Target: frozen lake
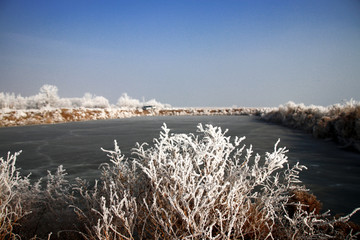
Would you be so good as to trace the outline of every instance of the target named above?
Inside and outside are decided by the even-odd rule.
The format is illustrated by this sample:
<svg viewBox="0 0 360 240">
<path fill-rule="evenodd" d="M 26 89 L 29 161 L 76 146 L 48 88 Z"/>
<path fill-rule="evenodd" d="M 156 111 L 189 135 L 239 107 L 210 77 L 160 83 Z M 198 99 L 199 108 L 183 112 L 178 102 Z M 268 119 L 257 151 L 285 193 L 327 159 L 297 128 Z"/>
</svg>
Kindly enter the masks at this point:
<svg viewBox="0 0 360 240">
<path fill-rule="evenodd" d="M 130 150 L 134 147 L 136 142 L 145 142 L 152 143 L 152 139 L 159 136 L 159 132 L 164 121 L 174 133 L 184 133 L 195 132 L 198 123 L 208 123 L 230 129 L 227 135 L 232 136 L 247 136 L 245 142 L 248 146 L 252 143 L 255 153 L 262 155 L 267 151 L 272 151 L 275 143 L 279 137 L 281 141 L 279 146 L 285 146 L 290 150 L 288 154 L 291 165 L 297 162 L 308 167 L 308 170 L 302 172 L 300 178 L 306 185 L 323 203 L 323 209 L 330 209 L 334 213 L 349 213 L 355 208 L 360 206 L 360 154 L 338 149 L 334 143 L 312 138 L 309 134 L 276 125 L 263 122 L 254 117 L 240 116 L 183 116 L 181 117 L 142 117 L 126 119 L 106 120 L 67 123 L 54 125 L 44 125 L 4 128 L 0 128 L 0 156 L 5 158 L 8 151 L 12 152 L 23 150 L 17 161 L 17 165 L 23 174 L 33 173 L 31 179 L 36 179 L 47 174 L 47 170 L 54 171 L 61 163 L 67 171 L 70 179 L 77 177 L 85 178 L 91 180 L 99 177 L 98 165 L 108 161 L 106 154 L 99 148 L 113 149 L 113 140 L 116 139 L 123 153 L 129 155 Z M 356 218 L 358 223 L 360 218 L 357 213 Z"/>
</svg>

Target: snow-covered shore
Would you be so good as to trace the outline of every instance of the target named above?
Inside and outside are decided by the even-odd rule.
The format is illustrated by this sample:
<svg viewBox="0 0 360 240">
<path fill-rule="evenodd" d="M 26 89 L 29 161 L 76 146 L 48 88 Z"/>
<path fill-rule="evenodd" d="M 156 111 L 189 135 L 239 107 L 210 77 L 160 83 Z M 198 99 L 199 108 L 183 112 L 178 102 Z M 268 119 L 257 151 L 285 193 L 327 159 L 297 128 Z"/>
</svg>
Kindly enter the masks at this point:
<svg viewBox="0 0 360 240">
<path fill-rule="evenodd" d="M 360 103 L 355 101 L 350 101 L 346 103 L 333 105 L 327 107 L 317 106 L 307 106 L 290 102 L 277 108 L 177 108 L 158 108 L 147 110 L 140 108 L 113 107 L 105 108 L 56 108 L 46 107 L 39 109 L 18 110 L 5 108 L 0 110 L 0 127 L 63 123 L 68 122 L 107 119 L 117 119 L 144 116 L 184 116 L 236 115 L 248 115 L 261 116 L 261 119 L 266 121 L 280 124 L 289 127 L 303 130 L 310 133 L 317 138 L 336 140 L 342 147 L 354 149 L 360 152 Z"/>
<path fill-rule="evenodd" d="M 342 104 L 337 104 L 326 107 L 310 105 L 312 106 L 306 106 L 303 104 L 296 104 L 292 102 L 289 102 L 263 114 L 261 118 L 266 121 L 281 124 L 290 127 L 303 130 L 312 134 L 315 138 L 331 139 L 337 142 L 345 148 L 350 148 L 360 152 L 360 102 L 352 100 Z"/>
<path fill-rule="evenodd" d="M 58 95 L 58 89 L 56 86 L 45 84 L 40 89 L 39 93 L 33 96 L 23 97 L 14 93 L 4 93 L 0 92 L 0 127 L 16 126 L 40 124 L 49 124 L 79 121 L 83 121 L 105 119 L 115 119 L 142 116 L 162 116 L 185 115 L 260 115 L 264 112 L 265 108 L 175 108 L 168 104 L 161 103 L 153 99 L 146 101 L 142 101 L 132 98 L 125 93 L 120 96 L 116 105 L 110 104 L 108 100 L 104 97 L 87 93 L 81 98 L 63 98 Z"/>
<path fill-rule="evenodd" d="M 0 109 L 0 127 L 19 126 L 27 125 L 48 124 L 81 121 L 108 119 L 116 119 L 140 116 L 165 116 L 188 115 L 261 115 L 265 110 L 261 108 L 170 108 L 162 109 L 144 110 L 137 108 L 61 108 L 45 108 L 41 109 L 18 110 L 10 109 Z"/>
<path fill-rule="evenodd" d="M 106 98 L 86 93 L 83 98 L 60 98 L 57 93 L 57 87 L 50 85 L 44 85 L 40 90 L 39 94 L 29 97 L 15 96 L 15 94 L 4 93 L 0 93 L 0 127 L 61 123 L 79 121 L 83 121 L 105 119 L 115 119 L 142 116 L 211 115 L 251 115 L 260 116 L 265 121 L 277 123 L 290 127 L 304 130 L 307 132 L 312 133 L 314 137 L 319 138 L 332 139 L 339 143 L 346 148 L 351 148 L 360 151 L 360 103 L 356 101 L 352 100 L 342 104 L 337 104 L 326 107 L 300 104 L 289 102 L 276 108 L 233 108 L 178 108 L 172 107 L 168 104 L 163 104 L 158 102 L 154 99 L 146 102 L 131 98 L 125 92 L 119 99 L 117 105 L 111 105 Z"/>
</svg>

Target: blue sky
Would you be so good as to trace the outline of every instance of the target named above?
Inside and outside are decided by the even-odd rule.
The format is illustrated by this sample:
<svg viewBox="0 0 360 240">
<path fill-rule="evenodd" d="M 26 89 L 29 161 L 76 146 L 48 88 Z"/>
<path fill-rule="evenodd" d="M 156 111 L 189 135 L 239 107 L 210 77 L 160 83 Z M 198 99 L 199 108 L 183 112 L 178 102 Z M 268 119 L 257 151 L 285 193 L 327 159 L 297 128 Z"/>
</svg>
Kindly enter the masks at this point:
<svg viewBox="0 0 360 240">
<path fill-rule="evenodd" d="M 352 98 L 360 101 L 360 0 L 310 0 L 291 1 L 221 0 L 113 1 L 75 1 L 1 0 L 0 8 L 0 92 L 14 92 L 26 96 L 36 94 L 44 83 L 58 86 L 60 97 L 81 97 L 87 92 L 106 97 L 114 104 L 124 91 L 131 97 L 148 100 L 152 98 L 176 106 L 276 106 L 290 100 L 307 104 L 328 105 Z"/>
</svg>

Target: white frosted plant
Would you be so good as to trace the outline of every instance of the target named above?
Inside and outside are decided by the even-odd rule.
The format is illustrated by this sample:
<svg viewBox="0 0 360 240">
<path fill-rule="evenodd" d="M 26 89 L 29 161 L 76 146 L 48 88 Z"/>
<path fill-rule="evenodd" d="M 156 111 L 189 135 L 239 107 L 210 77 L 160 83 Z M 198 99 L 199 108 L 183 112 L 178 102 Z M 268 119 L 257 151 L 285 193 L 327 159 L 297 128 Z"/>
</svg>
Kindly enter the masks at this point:
<svg viewBox="0 0 360 240">
<path fill-rule="evenodd" d="M 134 159 L 125 159 L 116 142 L 114 151 L 106 151 L 113 165 L 103 165 L 102 179 L 93 191 L 79 187 L 80 192 L 85 200 L 87 207 L 82 209 L 77 208 L 79 214 L 87 223 L 87 233 L 82 236 L 88 239 L 288 239 L 328 239 L 332 237 L 342 238 L 356 236 L 352 231 L 347 236 L 337 231 L 336 224 L 346 222 L 358 209 L 351 214 L 338 220 L 329 218 L 329 213 L 319 214 L 319 209 L 307 210 L 307 204 L 292 199 L 296 192 L 307 192 L 298 177 L 299 172 L 306 167 L 296 164 L 290 168 L 286 155 L 287 149 L 278 147 L 278 141 L 272 153 L 266 153 L 263 160 L 259 154 L 253 155 L 252 147 L 246 148 L 241 142 L 245 139 L 236 137 L 233 141 L 219 127 L 198 125 L 198 134 L 172 134 L 164 123 L 159 139 L 154 139 L 154 145 L 149 147 L 146 143 L 138 144 L 133 150 Z"/>
<path fill-rule="evenodd" d="M 134 99 L 127 95 L 127 93 L 123 93 L 120 98 L 119 98 L 117 102 L 117 106 L 125 108 L 134 108 L 141 107 L 141 105 L 142 105 L 138 99 Z"/>
<path fill-rule="evenodd" d="M 22 151 L 12 154 L 8 153 L 7 159 L 0 158 L 0 239 L 15 239 L 19 237 L 14 232 L 14 228 L 23 217 L 29 213 L 27 208 L 23 206 L 22 197 L 26 197 L 26 193 L 30 184 L 28 177 L 21 177 L 15 166 L 16 161 L 17 157 Z"/>
<path fill-rule="evenodd" d="M 70 190 L 70 186 L 65 179 L 66 173 L 62 166 L 59 166 L 55 174 L 48 171 L 47 182 L 43 184 L 41 179 L 33 183 L 30 182 L 29 176 L 22 177 L 15 165 L 17 158 L 21 151 L 12 154 L 8 153 L 6 161 L 0 157 L 0 240 L 5 239 L 37 239 L 36 236 L 41 237 L 47 237 L 50 231 L 57 231 L 72 227 L 76 217 L 69 205 L 73 200 Z"/>
<path fill-rule="evenodd" d="M 148 213 L 148 218 L 145 222 L 154 233 L 155 237 L 180 239 L 181 238 L 209 239 L 242 238 L 263 239 L 271 236 L 277 220 L 287 202 L 291 190 L 300 189 L 297 174 L 304 167 L 297 164 L 291 168 L 287 165 L 286 148 L 277 148 L 277 143 L 273 153 L 267 153 L 264 162 L 258 154 L 252 159 L 252 146 L 243 154 L 245 147 L 240 145 L 244 138 L 235 138 L 232 143 L 221 129 L 207 124 L 205 130 L 202 125 L 197 126 L 201 136 L 178 134 L 171 134 L 164 124 L 160 139 L 155 139 L 155 146 L 147 149 L 141 144 L 134 150 L 138 157 L 138 164 L 150 182 L 150 195 L 144 200 L 145 208 Z"/>
<path fill-rule="evenodd" d="M 140 179 L 136 179 L 136 168 L 135 164 L 129 164 L 121 153 L 116 141 L 114 151 L 106 150 L 102 150 L 108 153 L 112 165 L 106 164 L 101 165 L 102 174 L 101 181 L 96 180 L 93 188 L 89 189 L 88 182 L 78 179 L 77 189 L 81 197 L 80 202 L 81 206 L 74 206 L 76 212 L 80 219 L 85 225 L 85 232 L 81 233 L 84 239 L 134 239 L 133 235 L 136 227 L 138 217 L 137 200 L 136 196 L 140 194 L 134 192 L 139 187 L 135 186 Z"/>
</svg>

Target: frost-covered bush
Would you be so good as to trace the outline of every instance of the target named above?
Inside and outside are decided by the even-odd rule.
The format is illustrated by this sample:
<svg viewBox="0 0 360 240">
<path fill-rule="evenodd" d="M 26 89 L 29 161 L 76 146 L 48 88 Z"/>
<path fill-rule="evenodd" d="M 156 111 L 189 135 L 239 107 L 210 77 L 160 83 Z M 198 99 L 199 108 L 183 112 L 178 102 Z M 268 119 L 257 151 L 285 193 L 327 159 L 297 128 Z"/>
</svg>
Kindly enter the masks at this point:
<svg viewBox="0 0 360 240">
<path fill-rule="evenodd" d="M 240 146 L 242 139 L 236 138 L 233 143 L 219 128 L 208 125 L 205 130 L 200 124 L 197 128 L 203 136 L 199 137 L 184 134 L 170 135 L 169 131 L 165 126 L 160 137 L 153 148 L 145 149 L 143 144 L 136 149 L 139 160 L 139 166 L 150 182 L 150 193 L 145 201 L 145 208 L 149 215 L 146 223 L 150 229 L 155 228 L 155 237 L 176 239 L 193 237 L 197 239 L 234 238 L 245 238 L 261 239 L 271 235 L 275 222 L 286 203 L 289 191 L 296 188 L 297 178 L 296 173 L 304 167 L 297 165 L 293 169 L 287 168 L 283 174 L 272 175 L 288 161 L 284 154 L 286 149 L 275 149 L 272 154 L 268 154 L 264 163 L 260 163 L 260 156 L 256 154 L 255 159 L 251 159 L 252 153 L 251 146 L 243 156 L 244 147 Z M 280 179 L 284 179 L 284 184 Z"/>
<path fill-rule="evenodd" d="M 52 236 L 51 239 L 74 239 L 74 236 L 80 235 L 73 231 L 77 225 L 77 217 L 70 205 L 74 203 L 75 198 L 72 194 L 72 187 L 66 179 L 66 171 L 61 164 L 54 173 L 48 171 L 47 175 L 44 179 L 40 179 L 31 186 L 32 190 L 25 200 L 23 200 L 23 204 L 26 204 L 31 211 L 31 213 L 25 216 L 20 222 L 20 226 L 17 230 L 20 236 L 25 239 L 29 239 L 35 236 L 43 239 L 48 237 L 49 234 L 53 233 L 59 237 Z"/>
<path fill-rule="evenodd" d="M 45 182 L 41 179 L 33 183 L 30 182 L 29 176 L 23 177 L 21 176 L 15 166 L 16 160 L 21 151 L 11 155 L 9 152 L 6 160 L 0 157 L 0 240 L 7 239 L 44 239 L 51 235 L 51 232 L 60 234 L 61 230 L 72 230 L 76 224 L 77 217 L 69 206 L 74 202 L 74 198 L 71 193 L 71 186 L 65 178 L 66 174 L 62 166 L 59 166 L 55 174 L 53 174 L 49 171 Z M 73 231 L 64 231 L 61 235 L 66 236 L 64 239 L 69 239 L 73 236 L 81 236 Z M 50 239 L 57 239 L 53 237 Z"/>
<path fill-rule="evenodd" d="M 127 95 L 127 93 L 123 93 L 120 97 L 117 102 L 117 106 L 127 108 L 137 108 L 142 106 L 142 105 L 138 99 L 134 99 Z"/>
<path fill-rule="evenodd" d="M 267 121 L 278 123 L 291 127 L 304 130 L 313 134 L 314 137 L 319 138 L 331 138 L 340 144 L 344 147 L 359 151 L 360 151 L 360 102 L 351 99 L 350 101 L 345 102 L 342 104 L 336 104 L 326 107 L 310 105 L 311 106 L 306 106 L 303 104 L 297 104 L 290 102 L 284 105 L 280 105 L 278 108 L 268 112 L 264 112 L 261 117 Z"/>
<path fill-rule="evenodd" d="M 336 224 L 345 224 L 350 215 L 336 220 L 329 218 L 328 213 L 320 214 L 318 208 L 306 206 L 306 201 L 298 200 L 299 192 L 307 191 L 297 176 L 304 167 L 298 164 L 290 167 L 286 155 L 287 149 L 278 147 L 278 141 L 275 145 L 273 152 L 265 154 L 264 158 L 257 154 L 253 155 L 252 147 L 247 148 L 241 143 L 244 138 L 236 138 L 232 140 L 218 127 L 198 125 L 198 135 L 188 134 L 174 134 L 164 125 L 159 138 L 154 140 L 154 145 L 149 147 L 146 143 L 137 145 L 133 150 L 134 159 L 125 159 L 116 142 L 114 151 L 105 150 L 110 158 L 112 164 L 103 164 L 101 181 L 96 182 L 94 190 L 88 190 L 85 183 L 78 184 L 78 190 L 84 201 L 83 207 L 76 208 L 78 214 L 86 226 L 87 231 L 82 235 L 87 239 L 292 239 L 327 239 L 334 237 L 341 239 L 347 237 L 351 238 L 355 233 L 337 231 Z"/>
<path fill-rule="evenodd" d="M 17 156 L 21 153 L 16 153 L 12 155 L 9 153 L 5 161 L 1 156 L 0 161 L 0 239 L 13 239 L 17 238 L 17 234 L 13 231 L 16 224 L 28 213 L 26 208 L 25 210 L 22 203 L 22 190 L 26 190 L 30 184 L 28 177 L 21 177 L 17 171 L 15 165 Z"/>
<path fill-rule="evenodd" d="M 143 195 L 137 191 L 143 187 L 143 184 L 137 186 L 141 181 L 142 176 L 137 173 L 135 162 L 132 164 L 125 160 L 115 140 L 115 151 L 110 151 L 104 150 L 108 155 L 112 164 L 101 164 L 102 177 L 99 182 L 97 179 L 94 187 L 89 190 L 88 182 L 78 179 L 78 183 L 76 189 L 80 196 L 80 201 L 81 206 L 74 206 L 75 212 L 79 215 L 79 220 L 85 224 L 86 231 L 81 234 L 86 239 L 134 239 L 135 227 L 138 227 L 138 205 L 136 196 Z"/>
</svg>

